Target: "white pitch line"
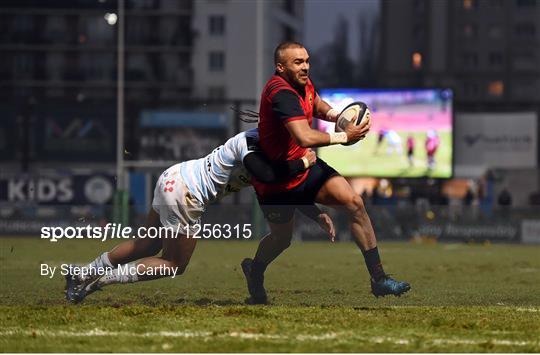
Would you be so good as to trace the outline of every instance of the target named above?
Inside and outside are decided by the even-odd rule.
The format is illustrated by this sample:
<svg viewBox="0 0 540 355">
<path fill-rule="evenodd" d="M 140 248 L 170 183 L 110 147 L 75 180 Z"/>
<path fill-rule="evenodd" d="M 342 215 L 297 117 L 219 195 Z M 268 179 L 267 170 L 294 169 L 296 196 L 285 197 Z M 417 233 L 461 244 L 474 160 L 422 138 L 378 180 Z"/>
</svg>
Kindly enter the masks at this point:
<svg viewBox="0 0 540 355">
<path fill-rule="evenodd" d="M 139 337 L 157 337 L 161 336 L 166 337 L 179 337 L 183 338 L 202 337 L 211 337 L 213 333 L 209 332 L 172 331 L 149 332 L 141 333 L 121 331 L 110 331 L 98 329 L 94 329 L 83 332 L 65 331 L 61 330 L 57 331 L 52 331 L 36 330 L 34 331 L 18 329 L 20 330 L 14 329 L 0 332 L 0 336 L 20 335 L 35 336 L 58 337 L 101 337 L 106 336 L 117 337 L 121 336 L 130 337 L 138 336 Z"/>
<path fill-rule="evenodd" d="M 390 337 L 376 337 L 361 336 L 351 333 L 334 333 L 334 332 L 319 334 L 303 334 L 292 336 L 273 334 L 238 332 L 234 332 L 215 334 L 211 332 L 201 331 L 171 331 L 149 332 L 140 333 L 123 331 L 110 331 L 99 329 L 93 329 L 85 332 L 65 331 L 33 330 L 9 329 L 0 331 L 0 336 L 12 336 L 16 335 L 33 336 L 58 337 L 117 337 L 121 336 L 128 337 L 160 337 L 183 338 L 207 338 L 204 340 L 209 340 L 213 338 L 233 338 L 259 340 L 300 341 L 299 342 L 333 340 L 346 341 L 359 340 L 378 344 L 385 343 L 390 343 L 398 345 L 406 345 L 419 342 L 426 344 L 441 345 L 473 345 L 488 344 L 510 346 L 523 346 L 540 345 L 540 340 L 535 340 L 531 341 L 527 340 L 520 341 L 503 339 L 484 339 L 480 340 L 452 338 L 413 339 Z"/>
<path fill-rule="evenodd" d="M 540 312 L 540 308 L 525 308 L 519 307 L 521 308 L 516 308 L 516 311 L 523 312 L 531 312 L 535 313 Z"/>
<path fill-rule="evenodd" d="M 294 338 L 299 341 L 310 341 L 327 340 L 336 339 L 340 337 L 348 339 L 349 338 L 354 338 L 349 335 L 336 333 L 330 332 L 332 333 L 328 333 L 317 335 L 298 335 Z"/>
<path fill-rule="evenodd" d="M 241 332 L 229 332 L 231 333 L 221 334 L 217 336 L 225 336 L 235 337 L 243 339 L 253 339 L 257 340 L 262 339 L 281 340 L 285 340 L 290 339 L 287 337 L 282 335 L 274 334 L 249 333 Z"/>
</svg>

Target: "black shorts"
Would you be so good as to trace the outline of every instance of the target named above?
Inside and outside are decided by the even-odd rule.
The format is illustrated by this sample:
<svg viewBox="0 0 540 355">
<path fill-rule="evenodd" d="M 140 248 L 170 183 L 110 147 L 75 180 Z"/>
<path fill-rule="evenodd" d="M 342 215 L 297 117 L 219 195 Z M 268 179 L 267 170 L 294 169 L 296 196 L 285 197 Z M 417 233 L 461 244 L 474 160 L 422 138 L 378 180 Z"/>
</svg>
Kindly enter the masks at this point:
<svg viewBox="0 0 540 355">
<path fill-rule="evenodd" d="M 314 203 L 317 194 L 326 181 L 333 176 L 340 175 L 337 171 L 331 167 L 322 160 L 317 158 L 316 164 L 312 166 L 305 181 L 293 189 L 288 191 L 263 197 L 257 196 L 261 208 L 266 219 L 272 223 L 281 224 L 289 222 L 293 217 L 295 209 L 300 205 L 309 205 Z"/>
</svg>

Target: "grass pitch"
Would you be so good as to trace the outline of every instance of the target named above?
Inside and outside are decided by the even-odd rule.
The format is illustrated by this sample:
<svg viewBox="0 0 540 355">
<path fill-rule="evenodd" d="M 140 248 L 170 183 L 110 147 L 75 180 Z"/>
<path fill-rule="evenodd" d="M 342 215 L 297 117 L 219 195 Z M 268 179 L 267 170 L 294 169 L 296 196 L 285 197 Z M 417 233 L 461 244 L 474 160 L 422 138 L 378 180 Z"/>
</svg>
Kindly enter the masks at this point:
<svg viewBox="0 0 540 355">
<path fill-rule="evenodd" d="M 540 250 L 539 246 L 495 245 L 486 246 L 457 244 L 417 245 L 406 243 L 380 243 L 380 249 L 386 271 L 412 283 L 412 291 L 400 298 L 390 297 L 375 299 L 369 292 L 368 276 L 361 256 L 352 243 L 295 243 L 267 270 L 266 283 L 272 304 L 264 306 L 245 306 L 246 290 L 239 264 L 243 257 L 254 255 L 256 242 L 201 241 L 184 276 L 128 285 L 115 285 L 90 296 L 80 305 L 68 305 L 63 298 L 63 277 L 48 278 L 39 276 L 39 263 L 87 262 L 114 244 L 94 241 L 62 241 L 55 243 L 26 238 L 2 238 L 0 261 L 0 349 L 5 352 L 540 352 Z"/>
</svg>

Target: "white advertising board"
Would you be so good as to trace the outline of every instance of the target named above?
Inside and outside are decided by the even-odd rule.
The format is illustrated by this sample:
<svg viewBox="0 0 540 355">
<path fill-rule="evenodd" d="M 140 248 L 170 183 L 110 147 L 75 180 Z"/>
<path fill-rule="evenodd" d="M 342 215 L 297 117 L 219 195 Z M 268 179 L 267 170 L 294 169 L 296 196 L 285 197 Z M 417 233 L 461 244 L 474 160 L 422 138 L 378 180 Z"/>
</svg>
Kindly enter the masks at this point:
<svg viewBox="0 0 540 355">
<path fill-rule="evenodd" d="M 538 133 L 537 129 L 538 121 L 536 112 L 517 112 L 513 113 L 455 113 L 455 156 L 455 177 L 477 177 L 487 170 L 494 168 L 533 168 L 537 166 L 537 139 Z"/>
</svg>

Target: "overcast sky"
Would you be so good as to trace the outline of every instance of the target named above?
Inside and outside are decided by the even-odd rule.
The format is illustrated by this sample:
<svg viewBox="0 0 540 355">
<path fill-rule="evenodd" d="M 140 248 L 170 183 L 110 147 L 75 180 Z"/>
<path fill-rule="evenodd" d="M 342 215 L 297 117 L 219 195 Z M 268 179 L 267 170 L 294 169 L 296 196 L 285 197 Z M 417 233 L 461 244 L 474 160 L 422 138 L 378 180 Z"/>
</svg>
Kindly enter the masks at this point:
<svg viewBox="0 0 540 355">
<path fill-rule="evenodd" d="M 372 17 L 379 13 L 379 0 L 305 0 L 304 43 L 308 49 L 315 50 L 332 41 L 334 33 L 334 28 L 340 14 L 344 16 L 348 19 L 350 27 L 349 40 L 349 55 L 353 58 L 358 52 L 358 23 L 359 14 L 363 13 L 368 14 Z"/>
</svg>

